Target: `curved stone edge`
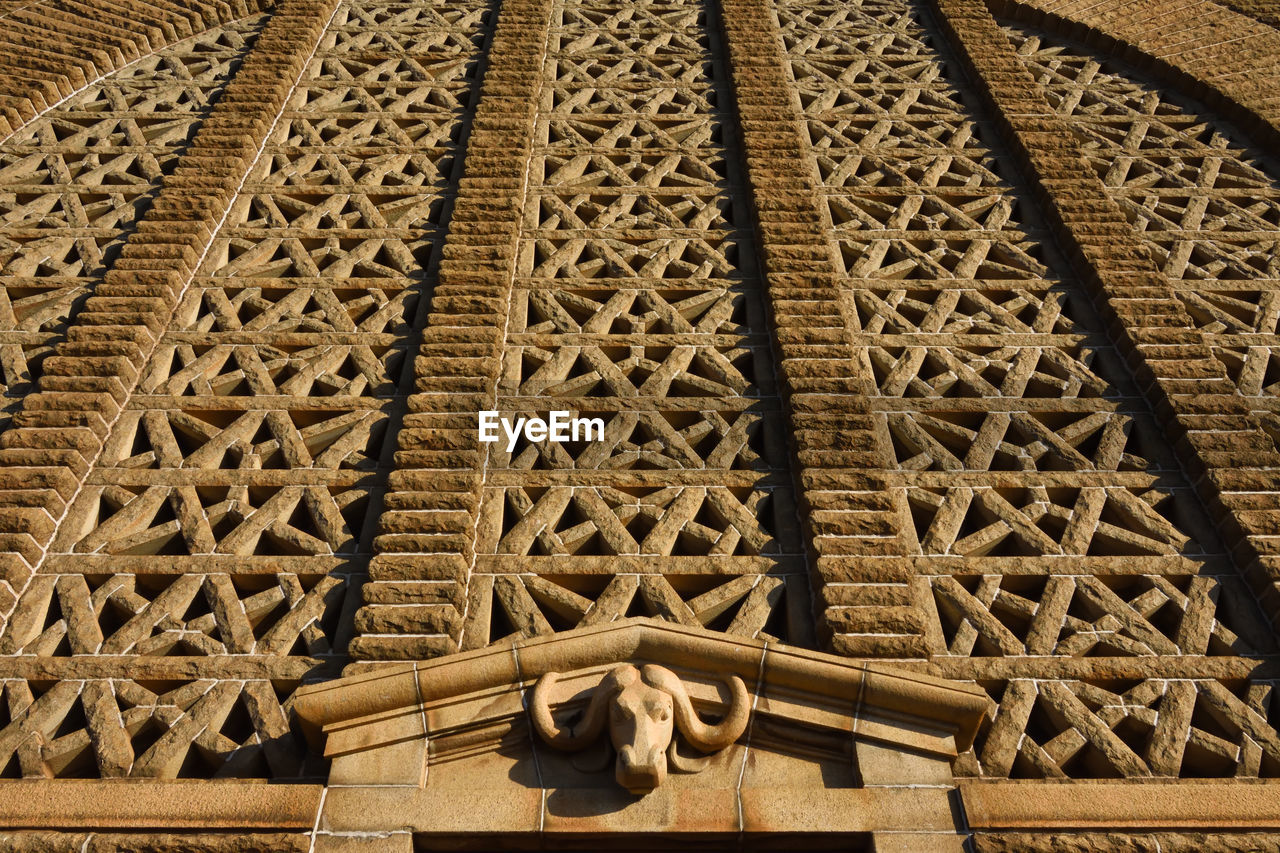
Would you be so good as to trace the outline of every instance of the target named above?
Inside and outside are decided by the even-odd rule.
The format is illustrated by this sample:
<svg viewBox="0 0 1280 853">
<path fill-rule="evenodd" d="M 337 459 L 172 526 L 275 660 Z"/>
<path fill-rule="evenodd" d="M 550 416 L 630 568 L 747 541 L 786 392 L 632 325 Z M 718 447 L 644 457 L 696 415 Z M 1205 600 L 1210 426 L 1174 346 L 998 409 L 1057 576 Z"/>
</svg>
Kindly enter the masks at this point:
<svg viewBox="0 0 1280 853">
<path fill-rule="evenodd" d="M 1081 41 L 1106 56 L 1119 57 L 1179 91 L 1196 98 L 1232 121 L 1272 151 L 1280 148 L 1280 30 L 1209 0 L 993 0 L 986 0 L 987 7 L 996 15 Z"/>
<path fill-rule="evenodd" d="M 1273 0 L 1220 0 L 1221 4 L 1230 8 L 1235 11 L 1276 27 L 1280 29 L 1280 4 Z"/>
<path fill-rule="evenodd" d="M 1273 487 L 1280 470 L 1280 452 L 1212 353 L 1167 279 L 1139 242 L 1126 219 L 1084 157 L 1082 145 L 1054 110 L 982 0 L 929 0 L 945 33 L 969 74 L 977 81 L 986 105 L 1073 270 L 1086 285 L 1107 330 L 1158 418 L 1227 548 L 1272 623 L 1280 626 L 1280 557 L 1273 556 L 1276 531 L 1280 529 L 1280 495 Z"/>
<path fill-rule="evenodd" d="M 128 401 L 175 310 L 305 68 L 336 9 L 338 0 L 284 0 L 243 62 L 121 251 L 120 257 L 88 300 L 47 361 L 35 392 L 26 397 L 0 441 L 0 620 L 8 617 L 52 543 L 55 531 L 101 452 L 103 444 Z"/>
<path fill-rule="evenodd" d="M 108 75 L 167 46 L 226 23 L 271 9 L 275 0 L 87 0 L 43 0 L 0 15 L 0 140 L 8 137 L 63 100 Z"/>
</svg>

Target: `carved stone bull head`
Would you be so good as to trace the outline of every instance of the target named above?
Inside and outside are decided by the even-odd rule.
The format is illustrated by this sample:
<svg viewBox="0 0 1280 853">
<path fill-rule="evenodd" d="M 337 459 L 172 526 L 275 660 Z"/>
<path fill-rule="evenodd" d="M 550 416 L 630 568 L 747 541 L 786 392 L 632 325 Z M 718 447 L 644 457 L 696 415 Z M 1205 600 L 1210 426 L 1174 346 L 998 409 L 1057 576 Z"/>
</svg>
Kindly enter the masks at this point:
<svg viewBox="0 0 1280 853">
<path fill-rule="evenodd" d="M 549 709 L 548 694 L 560 675 L 548 672 L 537 681 L 529 705 L 535 729 L 549 745 L 568 752 L 588 747 L 609 724 L 610 739 L 617 752 L 616 781 L 633 794 L 646 794 L 662 783 L 666 776 L 669 758 L 678 769 L 693 769 L 677 754 L 673 725 L 692 747 L 703 753 L 717 752 L 735 741 L 745 729 L 751 709 L 744 683 L 734 674 L 725 679 L 734 698 L 722 722 L 709 726 L 698 717 L 684 686 L 673 672 L 657 665 L 632 666 L 623 664 L 610 671 L 595 690 L 583 718 L 573 727 L 557 726 Z"/>
</svg>

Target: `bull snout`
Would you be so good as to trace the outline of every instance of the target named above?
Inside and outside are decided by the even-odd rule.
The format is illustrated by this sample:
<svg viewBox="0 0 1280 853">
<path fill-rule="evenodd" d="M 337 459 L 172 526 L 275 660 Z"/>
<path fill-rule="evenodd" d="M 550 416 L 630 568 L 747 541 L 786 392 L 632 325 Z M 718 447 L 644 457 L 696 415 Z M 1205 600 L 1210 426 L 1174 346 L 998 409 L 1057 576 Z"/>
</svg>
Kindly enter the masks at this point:
<svg viewBox="0 0 1280 853">
<path fill-rule="evenodd" d="M 638 749 L 632 745 L 624 745 L 619 749 L 616 770 L 616 778 L 619 784 L 633 794 L 646 794 L 658 787 L 665 779 L 667 768 L 666 756 L 664 750 L 655 746 L 648 749 Z"/>
</svg>

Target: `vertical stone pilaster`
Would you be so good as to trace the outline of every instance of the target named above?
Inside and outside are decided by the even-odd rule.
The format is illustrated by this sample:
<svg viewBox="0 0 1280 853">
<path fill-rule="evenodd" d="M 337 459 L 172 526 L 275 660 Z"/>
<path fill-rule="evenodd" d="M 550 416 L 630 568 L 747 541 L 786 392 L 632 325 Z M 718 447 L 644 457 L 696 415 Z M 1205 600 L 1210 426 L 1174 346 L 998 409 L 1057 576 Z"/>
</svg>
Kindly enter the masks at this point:
<svg viewBox="0 0 1280 853">
<path fill-rule="evenodd" d="M 888 450 L 878 439 L 867 400 L 874 387 L 845 332 L 850 326 L 839 291 L 839 269 L 823 225 L 825 219 L 804 136 L 803 118 L 796 108 L 773 13 L 766 0 L 720 0 L 749 183 L 758 227 L 758 243 L 779 356 L 780 379 L 788 409 L 799 478 L 799 501 L 814 562 L 813 584 L 820 632 L 835 652 L 848 655 L 899 658 L 923 655 L 923 618 L 911 600 L 911 568 L 903 552 L 898 520 L 883 471 L 893 466 Z"/>
<path fill-rule="evenodd" d="M 474 531 L 484 473 L 484 453 L 477 432 L 477 412 L 494 407 L 532 139 L 533 116 L 543 77 L 542 65 L 550 17 L 550 3 L 545 0 L 503 0 L 472 126 L 426 329 L 414 366 L 414 383 L 403 424 L 364 595 L 365 606 L 356 614 L 357 636 L 350 645 L 352 658 L 377 660 L 429 658 L 457 650 L 469 574 L 474 560 Z"/>
<path fill-rule="evenodd" d="M 177 304 L 259 153 L 274 122 L 310 58 L 336 5 L 336 0 L 287 0 L 278 10 L 171 174 L 114 264 L 47 361 L 35 393 L 26 398 L 0 442 L 0 585 L 0 612 L 6 615 L 47 551 L 55 528 L 100 452 L 110 428 L 138 384 L 140 369 L 154 350 Z"/>
<path fill-rule="evenodd" d="M 1067 125 L 1053 111 L 984 4 L 975 0 L 934 0 L 945 31 L 981 88 L 1000 128 L 1033 187 L 1044 213 L 1077 273 L 1090 288 L 1102 319 L 1179 453 L 1181 462 L 1273 624 L 1280 620 L 1280 560 L 1275 555 L 1275 534 L 1280 528 L 1280 504 L 1277 494 L 1257 491 L 1260 481 L 1273 481 L 1280 466 L 1280 453 L 1210 350 L 1167 278 L 1159 271 L 1094 172 L 1083 159 L 1081 146 Z"/>
</svg>

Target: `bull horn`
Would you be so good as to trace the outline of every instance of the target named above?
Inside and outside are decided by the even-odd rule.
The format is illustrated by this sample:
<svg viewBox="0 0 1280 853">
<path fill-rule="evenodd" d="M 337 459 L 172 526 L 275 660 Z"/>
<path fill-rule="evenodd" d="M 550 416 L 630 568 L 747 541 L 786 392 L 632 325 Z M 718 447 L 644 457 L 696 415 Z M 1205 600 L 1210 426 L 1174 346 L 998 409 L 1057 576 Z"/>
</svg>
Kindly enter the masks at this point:
<svg viewBox="0 0 1280 853">
<path fill-rule="evenodd" d="M 679 677 L 669 670 L 655 665 L 644 665 L 642 675 L 645 682 L 668 693 L 673 698 L 673 708 L 677 727 L 693 747 L 704 753 L 712 752 L 723 748 L 734 742 L 745 730 L 750 714 L 749 698 L 743 681 L 737 675 L 730 675 L 724 680 L 730 689 L 732 697 L 729 709 L 722 721 L 715 725 L 706 724 L 697 716 L 687 692 Z"/>
<path fill-rule="evenodd" d="M 556 724 L 549 706 L 549 692 L 559 680 L 559 673 L 547 672 L 537 682 L 530 697 L 530 711 L 535 729 L 545 742 L 555 748 L 567 751 L 573 751 L 585 748 L 601 734 L 608 719 L 608 703 L 624 685 L 635 680 L 639 673 L 634 667 L 620 666 L 607 674 L 594 691 L 583 718 L 573 727 L 562 727 Z"/>
<path fill-rule="evenodd" d="M 698 773 L 708 766 L 714 757 L 710 755 L 694 758 L 690 758 L 680 754 L 678 748 L 678 739 L 673 736 L 666 751 L 667 760 L 670 767 L 681 773 Z"/>
</svg>

